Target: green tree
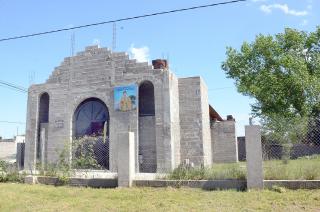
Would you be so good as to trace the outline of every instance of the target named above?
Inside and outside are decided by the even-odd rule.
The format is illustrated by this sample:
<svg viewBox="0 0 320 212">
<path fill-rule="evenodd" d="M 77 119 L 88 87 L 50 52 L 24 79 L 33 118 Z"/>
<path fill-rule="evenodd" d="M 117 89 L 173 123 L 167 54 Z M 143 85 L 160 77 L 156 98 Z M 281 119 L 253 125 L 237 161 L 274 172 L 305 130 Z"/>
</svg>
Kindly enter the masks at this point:
<svg viewBox="0 0 320 212">
<path fill-rule="evenodd" d="M 317 27 L 316 31 L 309 33 L 289 28 L 285 29 L 284 33 L 279 33 L 274 36 L 261 34 L 257 36 L 254 41 L 250 43 L 246 42 L 243 43 L 240 50 L 228 47 L 226 53 L 227 57 L 221 66 L 228 78 L 234 79 L 239 92 L 247 96 L 253 97 L 256 101 L 252 106 L 252 114 L 262 119 L 264 124 L 275 127 L 276 123 L 283 122 L 288 126 L 294 126 L 302 120 L 306 120 L 310 117 L 319 116 L 320 112 L 320 27 Z M 285 130 L 281 130 L 283 134 Z"/>
</svg>

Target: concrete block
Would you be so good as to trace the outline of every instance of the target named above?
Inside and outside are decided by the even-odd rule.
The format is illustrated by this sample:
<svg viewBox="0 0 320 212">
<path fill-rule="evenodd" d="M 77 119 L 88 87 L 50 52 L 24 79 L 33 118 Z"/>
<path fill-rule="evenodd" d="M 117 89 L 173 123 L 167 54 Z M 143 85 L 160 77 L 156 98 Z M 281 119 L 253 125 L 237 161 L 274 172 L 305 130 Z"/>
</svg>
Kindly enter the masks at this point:
<svg viewBox="0 0 320 212">
<path fill-rule="evenodd" d="M 25 176 L 24 181 L 24 183 L 29 184 L 36 184 L 37 182 L 37 176 L 27 175 L 29 176 Z"/>
<path fill-rule="evenodd" d="M 247 169 L 247 188 L 250 189 L 262 189 L 263 187 L 263 169 L 262 154 L 261 139 L 261 135 L 260 126 L 256 125 L 252 125 L 248 126 L 245 126 L 246 151 Z"/>
<path fill-rule="evenodd" d="M 117 157 L 118 169 L 118 186 L 121 187 L 130 187 L 132 186 L 132 182 L 134 178 L 135 172 L 135 150 L 134 133 L 132 132 L 121 132 L 123 133 L 118 133 L 118 153 Z"/>
</svg>

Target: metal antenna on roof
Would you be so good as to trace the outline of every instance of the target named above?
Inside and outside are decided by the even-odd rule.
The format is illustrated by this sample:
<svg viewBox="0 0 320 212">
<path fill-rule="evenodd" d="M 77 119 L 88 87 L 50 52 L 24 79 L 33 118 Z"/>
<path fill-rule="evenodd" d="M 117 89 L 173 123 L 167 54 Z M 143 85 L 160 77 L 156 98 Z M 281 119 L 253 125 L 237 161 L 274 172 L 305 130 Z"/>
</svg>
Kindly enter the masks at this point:
<svg viewBox="0 0 320 212">
<path fill-rule="evenodd" d="M 29 77 L 28 75 L 29 81 L 29 86 L 33 84 L 35 80 L 35 72 L 33 71 L 29 71 Z"/>
<path fill-rule="evenodd" d="M 116 22 L 114 22 L 113 25 L 113 29 L 112 44 L 112 50 L 114 51 L 116 48 L 116 31 L 117 27 L 116 26 Z"/>
<path fill-rule="evenodd" d="M 73 57 L 74 55 L 75 41 L 75 32 L 73 31 L 71 35 L 71 39 L 70 43 L 71 41 L 70 52 L 70 56 Z"/>
</svg>

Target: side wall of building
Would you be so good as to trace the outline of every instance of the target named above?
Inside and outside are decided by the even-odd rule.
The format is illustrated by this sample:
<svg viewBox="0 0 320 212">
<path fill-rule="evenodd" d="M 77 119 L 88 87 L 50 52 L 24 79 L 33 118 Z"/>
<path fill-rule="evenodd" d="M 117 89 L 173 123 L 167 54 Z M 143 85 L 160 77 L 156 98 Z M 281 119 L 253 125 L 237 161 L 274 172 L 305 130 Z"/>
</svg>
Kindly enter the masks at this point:
<svg viewBox="0 0 320 212">
<path fill-rule="evenodd" d="M 211 131 L 212 153 L 212 159 L 213 163 L 224 163 L 237 162 L 238 160 L 238 156 L 237 145 L 235 127 L 235 121 L 231 120 L 226 120 L 228 121 L 217 122 L 213 123 L 211 127 Z"/>
<path fill-rule="evenodd" d="M 28 171 L 33 171 L 36 167 L 36 152 L 37 130 L 37 123 L 38 111 L 39 93 L 34 92 L 35 86 L 31 86 L 28 91 L 27 109 L 26 126 L 26 133 L 25 154 L 25 160 L 24 158 L 25 163 L 24 168 Z"/>
<path fill-rule="evenodd" d="M 179 78 L 179 87 L 180 123 L 181 145 L 180 149 L 181 157 L 181 161 L 188 159 L 197 166 L 202 165 L 211 165 L 211 143 L 209 119 L 209 107 L 207 94 L 207 90 L 203 82 L 200 77 L 191 77 L 189 78 Z"/>
<path fill-rule="evenodd" d="M 16 161 L 17 147 L 17 143 L 13 141 L 14 142 L 0 142 L 0 160 L 8 161 L 9 162 L 14 162 Z"/>
</svg>

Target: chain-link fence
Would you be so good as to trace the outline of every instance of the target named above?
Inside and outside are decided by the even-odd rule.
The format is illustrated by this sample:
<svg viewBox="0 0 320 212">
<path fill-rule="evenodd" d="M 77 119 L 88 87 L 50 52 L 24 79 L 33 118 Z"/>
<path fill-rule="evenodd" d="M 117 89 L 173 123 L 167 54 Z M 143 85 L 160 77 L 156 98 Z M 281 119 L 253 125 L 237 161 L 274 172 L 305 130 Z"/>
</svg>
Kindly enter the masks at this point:
<svg viewBox="0 0 320 212">
<path fill-rule="evenodd" d="M 102 136 L 83 136 L 83 137 L 72 140 L 72 160 L 71 164 L 73 169 L 82 169 L 105 170 L 109 170 L 109 138 Z"/>
<path fill-rule="evenodd" d="M 161 169 L 158 169 L 157 171 L 157 166 L 156 155 L 149 157 L 149 158 L 142 154 L 139 154 L 138 156 L 139 168 L 139 172 L 142 173 L 152 173 L 161 172 Z"/>
<path fill-rule="evenodd" d="M 264 164 L 263 162 L 264 170 L 264 179 L 297 180 L 303 179 L 306 180 L 320 179 L 320 119 L 310 119 L 305 122 L 301 121 L 299 126 L 293 126 L 289 124 L 282 129 L 286 130 L 277 132 L 265 129 L 262 138 L 262 149 Z"/>
</svg>

